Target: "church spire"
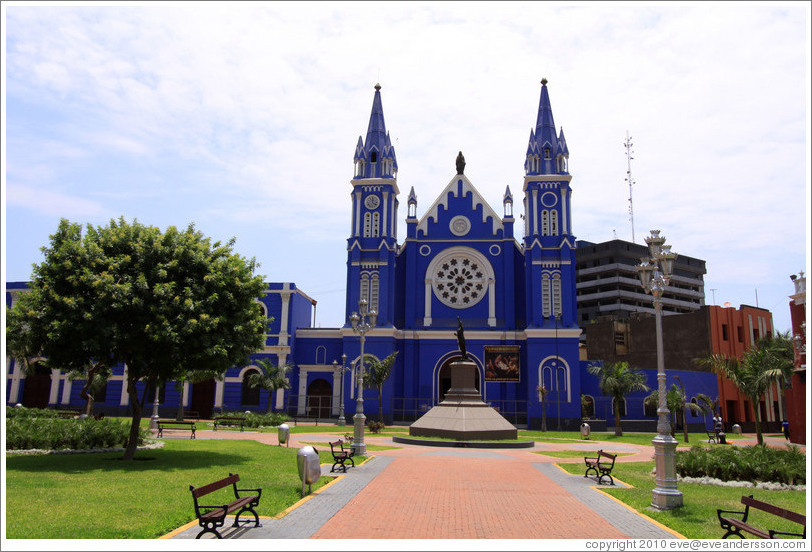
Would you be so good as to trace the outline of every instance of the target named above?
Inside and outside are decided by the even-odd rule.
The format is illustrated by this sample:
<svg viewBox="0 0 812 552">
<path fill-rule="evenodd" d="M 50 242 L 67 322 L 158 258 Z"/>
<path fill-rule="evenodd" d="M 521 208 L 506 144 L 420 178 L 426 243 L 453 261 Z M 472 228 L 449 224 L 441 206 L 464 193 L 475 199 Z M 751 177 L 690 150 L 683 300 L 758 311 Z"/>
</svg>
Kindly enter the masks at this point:
<svg viewBox="0 0 812 552">
<path fill-rule="evenodd" d="M 355 169 L 355 178 L 395 178 L 397 170 L 397 163 L 394 148 L 391 143 L 385 124 L 380 91 L 381 85 L 376 83 L 373 104 L 367 131 L 366 140 L 359 138 L 354 157 Z"/>
<path fill-rule="evenodd" d="M 531 129 L 525 167 L 527 175 L 562 174 L 567 174 L 566 163 L 568 156 L 568 152 L 562 129 L 560 135 L 557 134 L 552 112 L 547 85 L 547 79 L 543 78 L 541 82 L 542 86 L 536 124 L 535 129 Z"/>
</svg>

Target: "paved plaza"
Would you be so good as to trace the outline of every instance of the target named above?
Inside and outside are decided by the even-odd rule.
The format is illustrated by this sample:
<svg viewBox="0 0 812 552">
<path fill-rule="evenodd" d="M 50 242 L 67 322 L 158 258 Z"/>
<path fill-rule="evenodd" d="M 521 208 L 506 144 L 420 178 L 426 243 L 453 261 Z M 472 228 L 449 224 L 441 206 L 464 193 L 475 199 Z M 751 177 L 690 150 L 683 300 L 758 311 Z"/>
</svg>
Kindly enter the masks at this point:
<svg viewBox="0 0 812 552">
<path fill-rule="evenodd" d="M 641 538 L 674 539 L 683 537 L 598 490 L 595 479 L 566 473 L 554 464 L 565 462 L 584 463 L 581 458 L 564 459 L 535 454 L 544 450 L 581 449 L 586 453 L 608 446 L 592 441 L 562 444 L 538 443 L 528 449 L 482 449 L 394 444 L 391 438 L 367 435 L 367 444 L 399 446 L 398 449 L 369 452 L 374 456 L 359 466 L 348 471 L 277 518 L 261 518 L 262 527 L 224 528 L 223 538 L 258 539 L 592 539 Z M 276 445 L 276 434 L 199 431 L 198 438 L 254 439 Z M 644 461 L 652 459 L 653 447 L 628 444 L 612 445 L 610 451 L 632 453 L 621 461 Z M 201 530 L 196 520 L 165 536 L 174 539 L 194 539 Z M 290 447 L 298 447 L 300 442 L 325 442 L 336 437 L 315 433 L 291 435 Z M 329 473 L 329 466 L 322 465 L 322 473 Z"/>
</svg>

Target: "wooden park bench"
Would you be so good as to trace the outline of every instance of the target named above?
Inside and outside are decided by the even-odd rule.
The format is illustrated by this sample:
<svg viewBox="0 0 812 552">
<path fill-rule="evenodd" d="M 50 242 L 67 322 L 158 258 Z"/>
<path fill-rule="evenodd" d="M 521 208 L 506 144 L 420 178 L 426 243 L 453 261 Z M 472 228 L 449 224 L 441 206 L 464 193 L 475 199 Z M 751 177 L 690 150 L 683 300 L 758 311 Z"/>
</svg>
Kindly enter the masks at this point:
<svg viewBox="0 0 812 552">
<path fill-rule="evenodd" d="M 191 431 L 190 439 L 196 439 L 196 423 L 192 421 L 162 420 L 158 420 L 157 425 L 158 432 L 156 437 L 161 438 L 163 437 L 163 430 L 167 428 L 172 429 L 187 429 Z"/>
<path fill-rule="evenodd" d="M 615 485 L 611 474 L 617 455 L 598 450 L 597 453 L 597 457 L 585 457 L 584 460 L 587 467 L 584 477 L 588 477 L 591 470 L 598 478 L 598 484 L 602 484 L 603 477 L 608 477 L 611 485 Z"/>
<path fill-rule="evenodd" d="M 740 531 L 744 531 L 762 539 L 774 539 L 777 535 L 794 536 L 806 539 L 806 528 L 805 515 L 791 511 L 754 499 L 752 495 L 741 497 L 741 503 L 745 505 L 745 511 L 732 511 L 717 509 L 717 514 L 722 529 L 727 530 L 722 539 L 735 535 L 741 538 L 745 538 Z M 748 525 L 747 520 L 751 507 L 774 515 L 802 525 L 803 533 L 796 533 L 780 531 L 769 529 L 765 530 Z M 721 514 L 739 514 L 741 518 L 725 516 Z"/>
<path fill-rule="evenodd" d="M 234 426 L 239 425 L 240 431 L 244 431 L 244 424 L 247 418 L 241 417 L 219 417 L 214 419 L 214 426 L 213 428 L 216 432 L 218 425 L 223 426 Z"/>
<path fill-rule="evenodd" d="M 347 468 L 346 464 L 347 460 L 351 463 L 351 467 L 354 467 L 354 462 L 353 458 L 354 452 L 352 449 L 344 449 L 342 440 L 337 440 L 339 441 L 330 442 L 331 451 L 334 461 L 334 463 L 331 469 L 331 473 L 335 471 L 337 467 L 341 466 L 342 472 L 346 473 Z"/>
<path fill-rule="evenodd" d="M 229 473 L 229 477 L 220 480 L 197 488 L 190 484 L 190 490 L 193 497 L 196 515 L 203 530 L 197 535 L 197 539 L 207 532 L 213 532 L 219 539 L 223 538 L 216 529 L 223 526 L 227 515 L 235 511 L 239 510 L 235 517 L 233 527 L 239 527 L 239 517 L 245 512 L 249 512 L 254 515 L 256 527 L 261 527 L 258 515 L 254 509 L 258 504 L 261 494 L 261 489 L 238 489 L 236 484 L 239 480 L 239 475 Z M 235 500 L 225 504 L 204 505 L 199 502 L 200 498 L 230 485 L 233 486 Z M 240 496 L 240 492 L 253 492 L 257 493 L 247 496 Z M 245 522 L 250 524 L 250 519 Z"/>
</svg>

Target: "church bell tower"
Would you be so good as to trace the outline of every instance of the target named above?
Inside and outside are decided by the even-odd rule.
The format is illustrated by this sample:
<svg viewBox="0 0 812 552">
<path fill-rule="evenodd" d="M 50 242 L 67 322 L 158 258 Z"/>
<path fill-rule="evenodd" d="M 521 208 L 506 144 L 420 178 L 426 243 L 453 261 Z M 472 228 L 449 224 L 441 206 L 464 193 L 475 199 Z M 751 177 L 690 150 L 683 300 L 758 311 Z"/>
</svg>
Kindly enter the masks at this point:
<svg viewBox="0 0 812 552">
<path fill-rule="evenodd" d="M 354 155 L 354 176 L 351 182 L 352 221 L 351 234 L 348 240 L 346 321 L 352 312 L 358 311 L 359 299 L 367 299 L 370 310 L 374 309 L 378 313 L 377 322 L 378 327 L 393 326 L 394 316 L 395 257 L 397 250 L 397 210 L 398 206 L 397 163 L 395 152 L 385 125 L 381 96 L 381 84 L 376 84 L 371 114 L 365 139 L 359 136 Z"/>
</svg>

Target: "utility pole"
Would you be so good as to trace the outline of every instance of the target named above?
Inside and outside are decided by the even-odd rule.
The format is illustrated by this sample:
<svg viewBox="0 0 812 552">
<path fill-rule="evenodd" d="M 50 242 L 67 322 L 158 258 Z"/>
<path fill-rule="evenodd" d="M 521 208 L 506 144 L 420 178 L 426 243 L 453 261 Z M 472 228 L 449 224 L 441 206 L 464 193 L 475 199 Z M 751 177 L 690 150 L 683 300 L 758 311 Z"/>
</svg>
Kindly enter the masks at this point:
<svg viewBox="0 0 812 552">
<path fill-rule="evenodd" d="M 626 150 L 627 164 L 627 174 L 625 179 L 628 183 L 629 187 L 629 196 L 628 200 L 629 204 L 629 215 L 631 224 L 632 238 L 632 243 L 635 243 L 634 221 L 633 212 L 632 187 L 635 183 L 631 173 L 631 168 L 630 161 L 633 159 L 632 154 L 634 153 L 632 149 L 633 146 L 632 139 L 627 130 L 624 146 Z"/>
</svg>

